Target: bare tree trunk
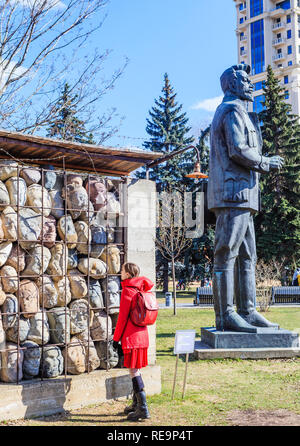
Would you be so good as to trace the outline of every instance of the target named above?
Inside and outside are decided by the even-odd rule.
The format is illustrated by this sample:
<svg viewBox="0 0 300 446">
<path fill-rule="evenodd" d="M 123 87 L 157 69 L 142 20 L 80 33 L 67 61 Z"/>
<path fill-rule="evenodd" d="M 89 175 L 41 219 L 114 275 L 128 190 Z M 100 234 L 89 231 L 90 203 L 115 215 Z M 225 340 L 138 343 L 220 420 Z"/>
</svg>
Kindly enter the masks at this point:
<svg viewBox="0 0 300 446">
<path fill-rule="evenodd" d="M 175 265 L 174 258 L 172 255 L 172 273 L 173 287 L 173 291 L 174 307 L 174 313 L 172 314 L 176 315 L 177 314 L 176 309 L 176 291 L 175 274 Z"/>
<path fill-rule="evenodd" d="M 169 279 L 168 268 L 168 261 L 166 258 L 164 262 L 163 277 L 163 293 L 168 292 L 168 283 Z"/>
</svg>

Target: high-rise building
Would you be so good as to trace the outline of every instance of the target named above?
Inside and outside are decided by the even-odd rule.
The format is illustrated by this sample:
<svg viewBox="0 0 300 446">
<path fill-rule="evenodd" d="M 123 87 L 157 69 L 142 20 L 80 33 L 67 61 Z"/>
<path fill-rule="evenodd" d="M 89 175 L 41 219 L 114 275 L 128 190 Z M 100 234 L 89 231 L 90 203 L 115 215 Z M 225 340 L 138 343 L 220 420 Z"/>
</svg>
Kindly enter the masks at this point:
<svg viewBox="0 0 300 446">
<path fill-rule="evenodd" d="M 263 93 L 262 89 L 266 76 L 267 65 L 271 65 L 276 75 L 280 79 L 285 91 L 285 100 L 292 105 L 292 113 L 300 115 L 300 0 L 285 0 L 281 1 L 275 0 L 235 0 L 237 12 L 237 27 L 236 32 L 237 36 L 238 58 L 239 63 L 245 63 L 250 65 L 252 70 L 251 77 L 255 87 L 253 110 L 259 112 L 262 108 Z"/>
</svg>

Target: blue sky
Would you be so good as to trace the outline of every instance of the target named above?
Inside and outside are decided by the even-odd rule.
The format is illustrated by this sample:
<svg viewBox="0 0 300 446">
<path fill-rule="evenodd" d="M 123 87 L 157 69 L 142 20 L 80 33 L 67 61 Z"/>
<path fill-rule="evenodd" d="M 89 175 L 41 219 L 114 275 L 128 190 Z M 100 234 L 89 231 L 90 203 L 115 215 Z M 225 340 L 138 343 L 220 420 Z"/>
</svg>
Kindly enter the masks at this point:
<svg viewBox="0 0 300 446">
<path fill-rule="evenodd" d="M 106 9 L 107 17 L 98 35 L 100 39 L 97 43 L 101 49 L 112 48 L 112 54 L 105 63 L 105 72 L 121 66 L 126 56 L 129 60 L 129 64 L 113 90 L 105 98 L 102 103 L 104 108 L 116 107 L 120 115 L 126 117 L 118 134 L 124 137 L 113 137 L 106 144 L 117 146 L 133 146 L 142 147 L 142 140 L 133 138 L 148 138 L 145 129 L 149 109 L 154 105 L 154 99 L 160 96 L 164 73 L 167 72 L 179 102 L 188 115 L 193 134 L 198 135 L 200 129 L 210 122 L 214 112 L 210 110 L 218 97 L 222 94 L 219 83 L 219 76 L 227 67 L 237 62 L 236 35 L 236 14 L 233 0 L 111 0 Z"/>
</svg>

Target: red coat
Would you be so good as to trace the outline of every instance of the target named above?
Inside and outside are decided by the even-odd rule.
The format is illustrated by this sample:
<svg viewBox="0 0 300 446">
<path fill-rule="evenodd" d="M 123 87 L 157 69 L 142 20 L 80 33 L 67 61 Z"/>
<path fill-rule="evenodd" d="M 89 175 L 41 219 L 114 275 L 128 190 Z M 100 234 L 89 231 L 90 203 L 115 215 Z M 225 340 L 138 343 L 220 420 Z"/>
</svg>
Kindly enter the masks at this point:
<svg viewBox="0 0 300 446">
<path fill-rule="evenodd" d="M 123 349 L 142 348 L 149 347 L 149 339 L 147 326 L 143 327 L 137 326 L 132 323 L 129 317 L 129 313 L 133 296 L 137 293 L 134 288 L 130 288 L 129 285 L 137 287 L 142 291 L 149 291 L 154 285 L 152 281 L 144 276 L 140 276 L 125 280 L 121 282 L 122 290 L 120 302 L 120 309 L 116 327 L 113 338 L 113 340 L 118 342 L 121 338 L 121 344 Z"/>
</svg>

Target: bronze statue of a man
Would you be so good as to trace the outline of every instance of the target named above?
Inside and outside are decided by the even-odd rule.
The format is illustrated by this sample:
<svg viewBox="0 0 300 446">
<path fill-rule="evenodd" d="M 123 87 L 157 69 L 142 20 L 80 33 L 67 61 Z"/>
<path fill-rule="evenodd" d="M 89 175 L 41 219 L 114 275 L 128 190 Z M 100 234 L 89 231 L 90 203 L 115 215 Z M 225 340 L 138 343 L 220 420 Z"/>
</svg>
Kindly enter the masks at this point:
<svg viewBox="0 0 300 446">
<path fill-rule="evenodd" d="M 254 88 L 249 78 L 250 69 L 248 65 L 243 64 L 230 67 L 221 75 L 221 86 L 224 93 L 224 100 L 217 109 L 211 127 L 211 143 L 209 169 L 210 173 L 208 185 L 208 208 L 216 214 L 213 284 L 214 304 L 217 330 L 228 330 L 250 332 L 257 332 L 256 327 L 277 327 L 256 311 L 256 293 L 255 276 L 256 254 L 255 234 L 253 222 L 253 215 L 260 210 L 260 198 L 259 179 L 260 173 L 268 173 L 270 169 L 281 169 L 284 160 L 279 156 L 266 157 L 262 155 L 262 139 L 257 113 L 247 113 L 247 102 L 253 102 L 253 92 Z M 237 311 L 233 309 L 233 299 L 235 295 Z"/>
</svg>

